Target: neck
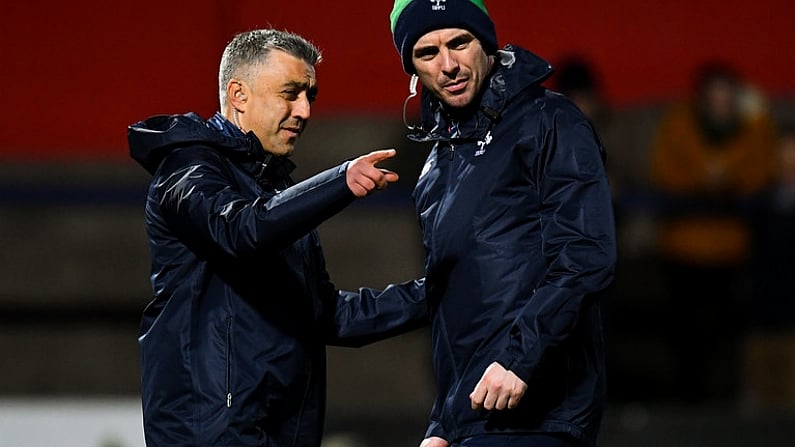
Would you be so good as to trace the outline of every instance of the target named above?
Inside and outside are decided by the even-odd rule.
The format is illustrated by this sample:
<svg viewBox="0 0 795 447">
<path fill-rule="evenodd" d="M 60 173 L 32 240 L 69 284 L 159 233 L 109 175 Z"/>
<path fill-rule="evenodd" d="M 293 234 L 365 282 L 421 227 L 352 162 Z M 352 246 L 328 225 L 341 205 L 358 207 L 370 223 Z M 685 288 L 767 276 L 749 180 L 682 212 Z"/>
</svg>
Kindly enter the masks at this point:
<svg viewBox="0 0 795 447">
<path fill-rule="evenodd" d="M 230 105 L 228 105 L 223 108 L 222 114 L 227 120 L 235 125 L 243 134 L 247 133 L 243 127 L 240 122 L 240 116 L 239 112 L 235 108 Z"/>
</svg>

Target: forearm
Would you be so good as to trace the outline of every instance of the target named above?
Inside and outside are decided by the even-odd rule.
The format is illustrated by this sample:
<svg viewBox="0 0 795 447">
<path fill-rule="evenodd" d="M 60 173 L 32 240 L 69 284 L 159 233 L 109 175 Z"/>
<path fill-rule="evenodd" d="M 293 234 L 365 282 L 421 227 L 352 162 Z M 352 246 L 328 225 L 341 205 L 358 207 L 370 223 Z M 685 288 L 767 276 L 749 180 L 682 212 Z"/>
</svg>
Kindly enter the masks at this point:
<svg viewBox="0 0 795 447">
<path fill-rule="evenodd" d="M 509 331 L 509 339 L 508 348 L 501 352 L 495 360 L 506 369 L 514 372 L 519 378 L 528 383 L 547 352 L 551 349 L 561 345 L 573 334 L 586 306 L 589 306 L 588 295 L 567 290 L 560 290 L 551 286 L 539 288 L 517 318 L 513 322 Z"/>
<path fill-rule="evenodd" d="M 605 237 L 579 237 L 570 239 L 560 247 L 555 247 L 557 255 L 550 258 L 545 279 L 527 300 L 520 313 L 511 325 L 509 347 L 497 360 L 506 368 L 513 371 L 527 382 L 547 350 L 564 342 L 571 334 L 581 317 L 590 297 L 607 287 L 613 278 L 616 253 L 614 236 L 605 226 Z"/>
<path fill-rule="evenodd" d="M 255 207 L 257 226 L 257 241 L 260 246 L 288 245 L 316 228 L 323 222 L 341 211 L 356 199 L 346 183 L 345 172 L 347 163 L 320 173 L 277 194 L 265 202 L 259 202 Z"/>
<path fill-rule="evenodd" d="M 524 305 L 512 324 L 509 333 L 509 348 L 496 360 L 527 382 L 544 355 L 551 347 L 559 345 L 571 335 L 581 316 L 588 297 L 606 287 L 612 279 L 616 258 L 616 241 L 610 189 L 599 154 L 599 148 L 589 126 L 580 123 L 570 128 L 562 126 L 557 139 L 547 150 L 539 171 L 544 173 L 539 187 L 540 201 L 541 240 L 545 275 Z"/>
<path fill-rule="evenodd" d="M 335 167 L 287 189 L 269 198 L 246 195 L 237 189 L 232 180 L 223 170 L 211 165 L 193 165 L 176 172 L 159 184 L 160 207 L 171 228 L 197 247 L 221 251 L 232 257 L 244 256 L 263 250 L 279 250 L 289 245 L 350 204 L 355 199 L 345 181 L 345 165 Z"/>
<path fill-rule="evenodd" d="M 343 346 L 361 346 L 428 325 L 428 310 L 425 298 L 424 279 L 389 286 L 382 291 L 362 287 L 358 292 L 338 291 L 328 344 Z"/>
</svg>

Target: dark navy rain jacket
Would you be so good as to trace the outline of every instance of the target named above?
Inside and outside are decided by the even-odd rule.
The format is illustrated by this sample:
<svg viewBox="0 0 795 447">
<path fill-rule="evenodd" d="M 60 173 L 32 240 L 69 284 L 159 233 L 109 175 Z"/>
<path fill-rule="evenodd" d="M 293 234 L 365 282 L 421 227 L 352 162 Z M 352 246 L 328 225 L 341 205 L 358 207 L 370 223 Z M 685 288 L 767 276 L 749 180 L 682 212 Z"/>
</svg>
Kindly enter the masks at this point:
<svg viewBox="0 0 795 447">
<path fill-rule="evenodd" d="M 426 295 L 432 310 L 433 357 L 438 391 L 427 435 L 443 437 L 450 441 L 486 433 L 552 432 L 565 434 L 588 445 L 595 444 L 605 399 L 604 347 L 599 302 L 592 297 L 612 280 L 616 251 L 610 191 L 604 170 L 603 149 L 590 123 L 569 100 L 539 85 L 552 73 L 549 64 L 523 49 L 509 46 L 498 54 L 496 67 L 475 109 L 455 117 L 447 114 L 436 99 L 424 90 L 422 110 L 425 133 L 413 136 L 414 140 L 435 142 L 414 192 L 426 253 Z M 469 397 L 488 366 L 495 360 L 527 382 L 528 389 L 516 410 L 472 411 Z"/>
<path fill-rule="evenodd" d="M 142 391 L 145 437 L 148 446 L 235 446 L 318 447 L 324 418 L 326 344 L 358 346 L 428 323 L 422 280 L 387 287 L 383 292 L 367 289 L 352 292 L 336 291 L 328 276 L 315 227 L 355 200 L 345 182 L 346 163 L 294 185 L 289 176 L 292 162 L 266 153 L 253 133 L 245 135 L 218 113 L 207 122 L 195 114 L 154 117 L 130 126 L 128 136 L 131 154 L 153 177 L 144 212 L 152 259 L 153 299 L 144 311 L 139 338 L 142 357 Z"/>
</svg>

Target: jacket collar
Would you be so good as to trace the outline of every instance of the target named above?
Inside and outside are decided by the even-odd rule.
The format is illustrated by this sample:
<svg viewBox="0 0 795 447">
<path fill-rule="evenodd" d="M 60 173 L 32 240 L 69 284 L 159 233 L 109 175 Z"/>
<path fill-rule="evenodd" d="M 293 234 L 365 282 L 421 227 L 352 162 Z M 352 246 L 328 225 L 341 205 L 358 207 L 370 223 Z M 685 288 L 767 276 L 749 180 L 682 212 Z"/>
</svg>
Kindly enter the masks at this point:
<svg viewBox="0 0 795 447">
<path fill-rule="evenodd" d="M 272 181 L 289 177 L 296 166 L 289 158 L 277 156 L 265 150 L 256 136 L 252 131 L 244 133 L 235 125 L 220 113 L 216 112 L 207 122 L 223 135 L 236 139 L 242 144 L 233 145 L 228 147 L 229 153 L 251 173 L 259 179 Z"/>
<path fill-rule="evenodd" d="M 462 118 L 454 120 L 441 102 L 426 89 L 422 90 L 422 127 L 417 133 L 409 135 L 409 139 L 420 142 L 435 141 L 461 141 L 476 140 L 482 138 L 500 118 L 507 105 L 521 92 L 531 86 L 539 85 L 553 73 L 552 66 L 540 57 L 522 48 L 507 44 L 497 55 L 497 66 L 489 77 L 488 84 L 479 99 L 479 105 Z"/>
</svg>

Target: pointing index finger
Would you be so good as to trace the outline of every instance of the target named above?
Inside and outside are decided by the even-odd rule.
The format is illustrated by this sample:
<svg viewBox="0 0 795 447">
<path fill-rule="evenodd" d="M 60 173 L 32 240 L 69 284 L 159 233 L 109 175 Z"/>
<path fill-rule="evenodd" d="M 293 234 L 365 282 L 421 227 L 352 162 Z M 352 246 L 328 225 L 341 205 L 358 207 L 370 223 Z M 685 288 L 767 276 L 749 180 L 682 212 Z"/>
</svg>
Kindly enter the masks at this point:
<svg viewBox="0 0 795 447">
<path fill-rule="evenodd" d="M 383 150 L 374 151 L 362 157 L 366 160 L 371 162 L 375 164 L 381 161 L 394 157 L 396 154 L 396 149 L 387 149 Z"/>
</svg>

